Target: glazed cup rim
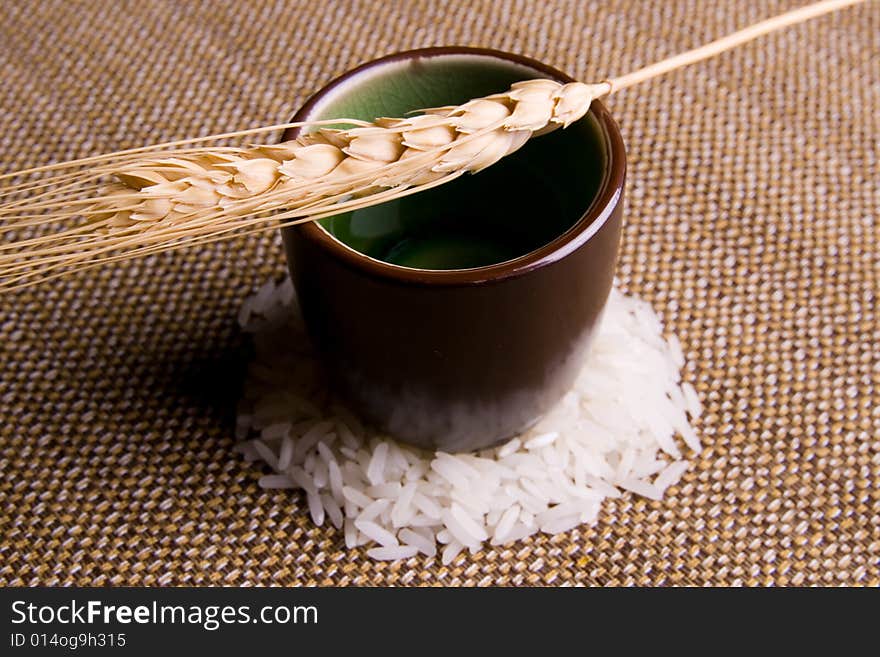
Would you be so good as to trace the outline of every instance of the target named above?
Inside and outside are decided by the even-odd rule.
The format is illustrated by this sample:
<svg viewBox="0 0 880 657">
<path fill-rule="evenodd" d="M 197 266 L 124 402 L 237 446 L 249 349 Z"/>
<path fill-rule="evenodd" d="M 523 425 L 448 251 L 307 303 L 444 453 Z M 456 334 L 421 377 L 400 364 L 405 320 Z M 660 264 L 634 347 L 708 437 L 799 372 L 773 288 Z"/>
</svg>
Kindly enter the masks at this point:
<svg viewBox="0 0 880 657">
<path fill-rule="evenodd" d="M 348 265 L 370 276 L 406 283 L 435 286 L 485 284 L 523 275 L 556 262 L 580 247 L 599 231 L 612 214 L 621 196 L 625 177 L 625 148 L 618 126 L 604 105 L 595 99 L 590 110 L 599 123 L 606 145 L 608 160 L 600 187 L 590 205 L 571 227 L 546 244 L 514 259 L 480 267 L 444 270 L 412 268 L 381 261 L 360 252 L 338 240 L 316 222 L 306 222 L 282 230 L 296 230 L 315 247 L 323 249 Z M 405 60 L 453 55 L 468 55 L 500 59 L 532 68 L 549 78 L 565 83 L 574 82 L 573 78 L 539 61 L 523 56 L 491 49 L 457 46 L 424 48 L 397 52 L 365 63 L 333 79 L 312 95 L 293 116 L 289 122 L 306 121 L 324 96 L 352 78 L 371 68 Z M 289 128 L 282 134 L 281 141 L 293 139 L 299 134 L 299 128 Z"/>
</svg>

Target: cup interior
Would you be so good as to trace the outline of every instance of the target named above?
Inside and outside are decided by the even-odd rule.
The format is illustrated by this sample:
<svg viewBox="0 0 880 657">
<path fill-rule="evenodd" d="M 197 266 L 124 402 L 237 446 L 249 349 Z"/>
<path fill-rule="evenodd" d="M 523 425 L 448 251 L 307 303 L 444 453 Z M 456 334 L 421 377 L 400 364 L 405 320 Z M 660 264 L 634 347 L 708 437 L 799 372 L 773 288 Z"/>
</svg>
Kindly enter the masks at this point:
<svg viewBox="0 0 880 657">
<path fill-rule="evenodd" d="M 448 184 L 387 203 L 326 218 L 317 222 L 340 246 L 394 267 L 422 270 L 454 270 L 479 268 L 516 260 L 564 235 L 582 219 L 596 198 L 608 173 L 608 144 L 598 120 L 590 113 L 569 128 L 531 139 L 523 148 L 478 174 L 468 174 Z M 368 120 L 383 116 L 403 116 L 414 109 L 456 104 L 507 89 L 514 82 L 548 75 L 524 64 L 484 54 L 439 54 L 431 56 L 379 62 L 326 89 L 316 100 L 305 119 L 321 119 L 341 117 Z"/>
</svg>

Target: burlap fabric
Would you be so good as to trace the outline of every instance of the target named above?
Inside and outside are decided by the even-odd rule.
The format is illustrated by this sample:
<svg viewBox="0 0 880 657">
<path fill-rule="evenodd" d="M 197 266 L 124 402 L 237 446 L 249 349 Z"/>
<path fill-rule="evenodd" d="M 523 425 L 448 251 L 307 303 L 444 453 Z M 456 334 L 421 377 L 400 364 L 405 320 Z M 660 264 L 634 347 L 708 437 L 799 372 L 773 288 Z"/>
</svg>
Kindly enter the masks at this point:
<svg viewBox="0 0 880 657">
<path fill-rule="evenodd" d="M 685 345 L 687 372 L 707 406 L 698 428 L 706 447 L 692 469 L 661 503 L 626 496 L 606 505 L 598 526 L 464 556 L 448 567 L 424 557 L 394 564 L 370 562 L 362 550 L 346 551 L 340 531 L 313 527 L 298 493 L 260 491 L 258 470 L 233 453 L 232 416 L 242 378 L 243 342 L 234 321 L 241 299 L 285 267 L 275 234 L 110 267 L 0 299 L 0 583 L 18 585 L 525 584 L 879 584 L 880 580 L 880 327 L 877 322 L 880 98 L 880 3 L 875 2 L 769 36 L 729 54 L 621 93 L 607 103 L 619 121 L 629 150 L 628 212 L 619 275 L 623 287 L 648 299 Z M 795 2 L 471 2 L 16 2 L 0 4 L 0 152 L 5 170 L 158 141 L 275 123 L 286 118 L 306 95 L 345 69 L 391 51 L 442 43 L 487 46 L 530 55 L 587 81 L 625 72 L 799 4 Z"/>
</svg>

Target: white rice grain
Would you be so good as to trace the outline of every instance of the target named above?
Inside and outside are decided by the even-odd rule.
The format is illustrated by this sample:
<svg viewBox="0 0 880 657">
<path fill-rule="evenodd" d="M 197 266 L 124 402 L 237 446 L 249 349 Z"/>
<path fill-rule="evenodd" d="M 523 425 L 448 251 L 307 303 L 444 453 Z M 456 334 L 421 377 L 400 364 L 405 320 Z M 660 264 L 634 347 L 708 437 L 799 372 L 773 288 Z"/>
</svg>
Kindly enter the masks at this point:
<svg viewBox="0 0 880 657">
<path fill-rule="evenodd" d="M 417 513 L 408 520 L 408 527 L 429 528 L 436 527 L 438 522 L 438 518 L 433 518 L 420 513 Z"/>
<path fill-rule="evenodd" d="M 699 416 L 702 411 L 702 404 L 695 388 L 689 381 L 682 384 L 682 391 L 685 401 L 688 413 L 694 418 Z"/>
<path fill-rule="evenodd" d="M 413 506 L 430 518 L 434 518 L 438 521 L 443 514 L 443 511 L 437 503 L 429 497 L 416 492 L 413 496 Z"/>
<path fill-rule="evenodd" d="M 398 540 L 394 534 L 384 529 L 374 522 L 367 520 L 356 519 L 354 524 L 358 530 L 370 539 L 385 547 L 397 546 L 399 544 Z"/>
<path fill-rule="evenodd" d="M 266 475 L 260 478 L 259 483 L 260 487 L 266 489 L 289 489 L 297 487 L 296 483 L 284 474 L 275 474 L 271 475 Z"/>
<path fill-rule="evenodd" d="M 477 542 L 481 542 L 487 540 L 488 536 L 482 524 L 477 522 L 475 519 L 465 512 L 463 508 L 457 504 L 453 503 L 450 509 L 451 514 L 471 536 L 474 536 Z"/>
<path fill-rule="evenodd" d="M 391 561 L 405 559 L 415 556 L 419 551 L 417 547 L 408 545 L 395 546 L 371 548 L 367 551 L 367 555 L 372 558 L 378 560 L 386 560 Z"/>
<path fill-rule="evenodd" d="M 449 542 L 443 550 L 441 560 L 443 565 L 448 565 L 453 562 L 465 546 L 456 541 Z"/>
<path fill-rule="evenodd" d="M 685 365 L 685 360 L 680 340 L 676 335 L 672 334 L 668 339 L 669 351 L 672 361 L 676 369 L 680 369 Z"/>
<path fill-rule="evenodd" d="M 274 470 L 278 471 L 278 459 L 274 451 L 263 442 L 260 440 L 255 440 L 250 443 L 260 458 L 264 461 Z"/>
<path fill-rule="evenodd" d="M 396 499 L 400 494 L 402 486 L 397 482 L 389 482 L 368 487 L 365 492 L 369 496 L 374 498 L 385 498 Z"/>
<path fill-rule="evenodd" d="M 309 451 L 313 449 L 317 444 L 328 432 L 332 425 L 329 421 L 316 423 L 304 434 L 296 441 L 295 458 L 298 461 L 304 459 Z"/>
<path fill-rule="evenodd" d="M 404 527 L 409 519 L 413 515 L 414 509 L 412 503 L 417 487 L 416 482 L 410 482 L 403 487 L 395 502 L 391 512 L 391 521 L 395 527 Z"/>
<path fill-rule="evenodd" d="M 346 518 L 343 524 L 345 545 L 348 549 L 352 549 L 357 546 L 357 530 L 352 519 Z"/>
<path fill-rule="evenodd" d="M 400 531 L 399 537 L 405 544 L 415 548 L 420 552 L 431 558 L 436 555 L 436 544 L 432 535 L 430 539 L 412 530 L 407 528 Z"/>
<path fill-rule="evenodd" d="M 390 507 L 391 503 L 390 499 L 378 499 L 366 506 L 362 510 L 358 515 L 358 520 L 374 520 L 378 518 Z"/>
<path fill-rule="evenodd" d="M 278 470 L 285 470 L 290 466 L 294 453 L 294 444 L 292 440 L 289 436 L 285 436 L 282 440 L 279 452 L 278 463 Z"/>
<path fill-rule="evenodd" d="M 545 533 L 552 534 L 557 534 L 567 532 L 582 524 L 580 514 L 572 514 L 574 515 L 563 516 L 540 524 L 540 530 Z"/>
<path fill-rule="evenodd" d="M 350 501 L 357 506 L 361 508 L 365 508 L 374 502 L 374 500 L 355 488 L 350 486 L 344 486 L 342 490 L 345 499 Z"/>
<path fill-rule="evenodd" d="M 526 450 L 535 450 L 553 443 L 559 435 L 559 432 L 551 432 L 542 434 L 530 439 L 523 444 Z"/>
<path fill-rule="evenodd" d="M 264 441 L 269 441 L 281 438 L 287 435 L 291 426 L 291 422 L 277 422 L 267 426 L 261 430 L 261 439 Z"/>
<path fill-rule="evenodd" d="M 522 523 L 515 523 L 514 525 L 507 534 L 506 538 L 498 544 L 505 545 L 533 535 L 536 531 L 534 527 L 528 526 Z"/>
<path fill-rule="evenodd" d="M 690 464 L 686 461 L 678 461 L 670 464 L 655 478 L 654 485 L 659 491 L 664 492 L 669 487 L 677 483 L 689 467 Z"/>
<path fill-rule="evenodd" d="M 469 487 L 468 480 L 460 468 L 446 460 L 435 458 L 431 463 L 431 469 L 436 472 L 442 477 L 448 481 L 452 486 L 465 489 Z"/>
<path fill-rule="evenodd" d="M 342 475 L 337 462 L 334 457 L 328 464 L 328 478 L 330 487 L 330 491 L 336 503 L 341 505 L 344 501 L 343 488 L 343 482 Z"/>
<path fill-rule="evenodd" d="M 326 463 L 320 459 L 314 459 L 313 464 L 312 475 L 315 486 L 320 490 L 322 490 L 326 488 L 328 484 L 328 469 Z"/>
<path fill-rule="evenodd" d="M 513 438 L 498 449 L 497 456 L 500 460 L 512 454 L 518 450 L 522 444 L 520 438 Z"/>
<path fill-rule="evenodd" d="M 374 485 L 378 484 L 384 481 L 384 472 L 386 459 L 389 447 L 387 442 L 382 442 L 375 449 L 366 471 L 366 476 L 370 483 Z"/>
<path fill-rule="evenodd" d="M 688 426 L 683 428 L 681 434 L 683 439 L 690 449 L 696 453 L 699 453 L 702 449 L 700 440 L 693 428 Z"/>
<path fill-rule="evenodd" d="M 652 484 L 638 479 L 626 479 L 619 482 L 620 487 L 638 494 L 644 497 L 654 500 L 658 500 L 662 499 L 662 493 L 660 489 Z"/>
<path fill-rule="evenodd" d="M 319 495 L 311 493 L 307 493 L 307 501 L 311 517 L 316 525 L 321 526 L 323 523 L 325 515 L 325 511 Z"/>
<path fill-rule="evenodd" d="M 355 436 L 349 427 L 345 424 L 341 422 L 337 424 L 337 430 L 341 440 L 346 447 L 352 450 L 357 450 L 361 443 Z"/>
<path fill-rule="evenodd" d="M 313 480 L 303 468 L 296 466 L 291 466 L 287 472 L 291 479 L 300 487 L 308 493 L 315 494 L 318 492 Z"/>
<path fill-rule="evenodd" d="M 515 504 L 507 509 L 503 514 L 496 527 L 493 534 L 493 542 L 497 544 L 502 544 L 513 527 L 518 517 L 521 510 L 519 506 Z"/>
<path fill-rule="evenodd" d="M 337 529 L 342 527 L 344 518 L 342 510 L 332 495 L 325 493 L 320 496 L 321 503 L 327 514 L 327 515 L 331 522 Z"/>
</svg>

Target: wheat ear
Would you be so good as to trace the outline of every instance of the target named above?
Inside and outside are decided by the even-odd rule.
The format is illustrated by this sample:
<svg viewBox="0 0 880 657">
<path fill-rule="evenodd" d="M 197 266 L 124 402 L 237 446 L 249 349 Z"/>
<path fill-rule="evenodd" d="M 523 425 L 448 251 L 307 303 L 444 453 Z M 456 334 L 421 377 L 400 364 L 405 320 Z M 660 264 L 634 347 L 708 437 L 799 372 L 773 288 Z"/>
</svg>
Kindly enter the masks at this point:
<svg viewBox="0 0 880 657">
<path fill-rule="evenodd" d="M 765 20 L 714 42 L 625 75 L 593 84 L 556 82 L 542 79 L 519 82 L 504 92 L 469 101 L 463 105 L 424 109 L 409 118 L 381 118 L 371 122 L 343 119 L 285 124 L 145 147 L 2 175 L 0 180 L 26 179 L 0 190 L 0 233 L 12 232 L 16 239 L 0 245 L 0 290 L 12 290 L 103 263 L 214 241 L 237 233 L 272 229 L 384 202 L 446 183 L 465 173 L 476 173 L 522 147 L 530 138 L 570 124 L 586 115 L 593 100 L 678 68 L 700 61 L 767 33 L 864 0 L 826 0 Z M 289 127 L 311 129 L 296 139 L 278 144 L 241 147 L 194 145 L 223 139 L 263 134 Z M 59 223 L 69 227 L 45 233 L 44 226 Z M 325 127 L 340 124 L 355 126 L 345 129 Z"/>
</svg>

